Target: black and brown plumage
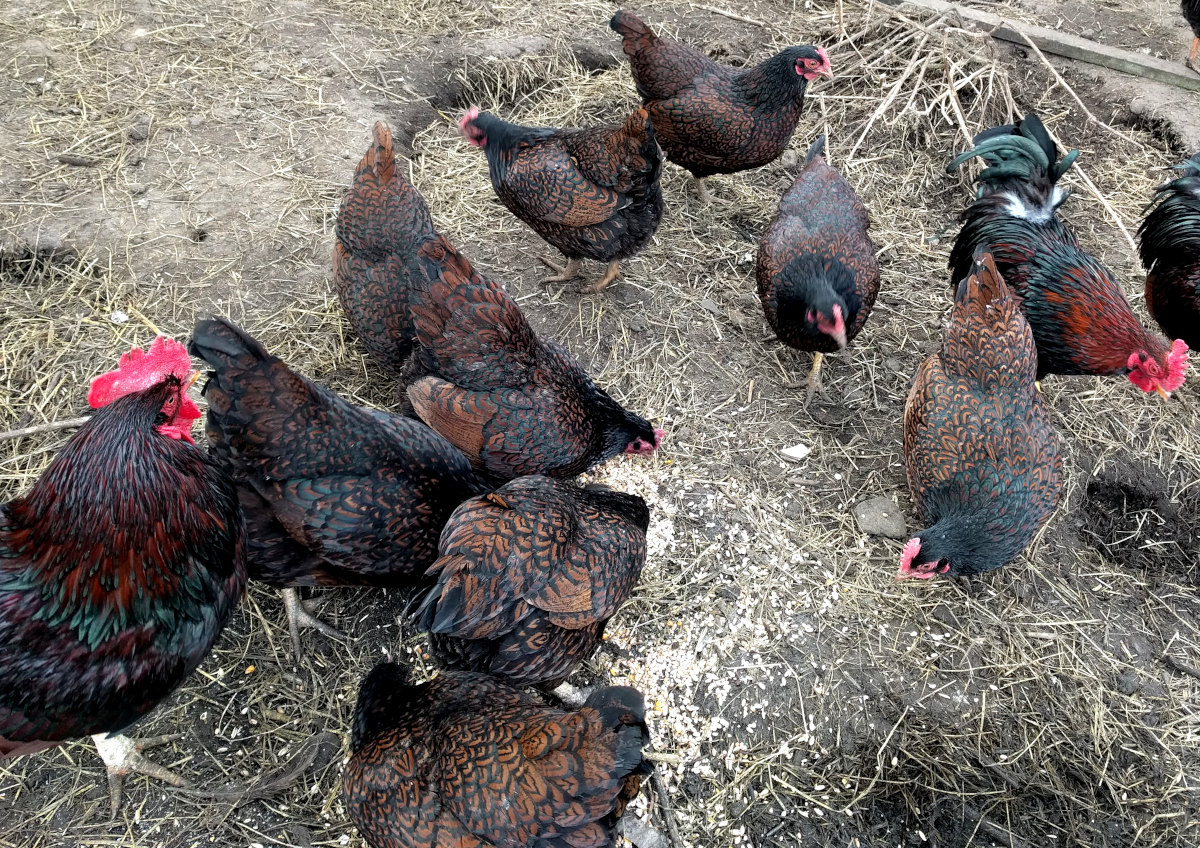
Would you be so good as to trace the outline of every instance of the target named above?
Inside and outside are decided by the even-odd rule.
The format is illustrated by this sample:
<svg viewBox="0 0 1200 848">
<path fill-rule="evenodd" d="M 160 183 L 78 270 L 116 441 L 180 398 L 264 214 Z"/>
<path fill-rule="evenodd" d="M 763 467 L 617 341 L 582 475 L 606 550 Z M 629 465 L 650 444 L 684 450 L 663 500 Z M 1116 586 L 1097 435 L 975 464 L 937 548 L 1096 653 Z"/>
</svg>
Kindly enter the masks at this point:
<svg viewBox="0 0 1200 848">
<path fill-rule="evenodd" d="M 637 109 L 621 124 L 584 128 L 540 128 L 512 124 L 473 107 L 460 119 L 460 130 L 471 144 L 484 149 L 493 188 L 504 206 L 568 258 L 565 268 L 546 258 L 542 261 L 558 273 L 546 282 L 568 280 L 578 275 L 582 258 L 608 263 L 606 273 L 584 292 L 591 293 L 605 289 L 620 273 L 620 261 L 633 255 L 647 243 L 658 226 L 664 207 L 659 181 L 662 159 L 646 109 Z"/>
<path fill-rule="evenodd" d="M 626 686 L 596 690 L 579 710 L 566 711 L 544 705 L 538 699 L 488 675 L 447 671 L 422 684 L 412 684 L 404 667 L 383 662 L 369 673 L 358 694 L 351 738 L 352 754 L 342 779 L 343 800 L 354 824 L 371 848 L 606 848 L 614 843 L 616 823 L 652 768 L 641 753 L 648 740 L 642 695 Z"/>
<path fill-rule="evenodd" d="M 1169 337 L 1182 339 L 1191 349 L 1200 349 L 1200 151 L 1188 160 L 1174 167 L 1180 175 L 1155 189 L 1154 197 L 1138 232 L 1140 258 L 1147 271 L 1145 286 L 1146 304 L 1152 316 Z"/>
<path fill-rule="evenodd" d="M 487 489 L 458 450 L 417 420 L 354 406 L 324 387 L 301 376 L 227 319 L 197 321 L 190 350 L 213 368 L 204 392 L 208 402 L 207 433 L 211 452 L 234 477 L 248 528 L 248 568 L 250 577 L 283 590 L 294 650 L 300 655 L 299 626 L 309 626 L 333 636 L 339 635 L 305 609 L 295 589 L 302 586 L 363 586 L 414 589 L 438 554 L 437 542 L 445 522 L 459 503 Z"/>
<path fill-rule="evenodd" d="M 340 303 L 367 351 L 382 368 L 398 377 L 413 345 L 413 331 L 407 303 L 413 274 L 418 272 L 417 251 L 422 243 L 437 234 L 425 200 L 397 168 L 390 129 L 383 123 L 375 123 L 373 144 L 357 166 L 350 190 L 339 207 L 335 228 L 334 277 Z"/>
<path fill-rule="evenodd" d="M 819 375 L 823 354 L 841 350 L 861 332 L 879 292 L 880 272 L 874 245 L 868 234 L 869 218 L 866 208 L 848 182 L 824 158 L 825 136 L 821 135 L 810 147 L 801 173 L 781 199 L 777 215 L 764 231 L 759 247 L 756 269 L 758 290 L 766 319 L 780 340 L 791 347 L 814 353 L 813 367 L 807 382 L 806 406 L 815 391 L 822 391 Z"/>
<path fill-rule="evenodd" d="M 1181 10 L 1193 33 L 1194 37 L 1190 52 L 1185 64 L 1192 69 L 1196 69 L 1196 62 L 1197 54 L 1200 49 L 1200 0 L 1181 0 Z"/>
<path fill-rule="evenodd" d="M 1001 567 L 1023 551 L 1056 507 L 1062 482 L 1058 439 L 1042 396 L 1035 386 L 1038 356 L 1031 331 L 1013 295 L 998 272 L 990 253 L 978 251 L 971 272 L 959 285 L 940 353 L 930 356 L 919 369 L 905 406 L 903 447 L 910 491 L 927 526 L 904 546 L 899 578 L 972 575 Z"/>
<path fill-rule="evenodd" d="M 418 344 L 404 375 L 408 398 L 416 415 L 470 458 L 473 464 L 498 481 L 534 474 L 568 478 L 620 453 L 652 454 L 664 434 L 643 418 L 624 409 L 598 386 L 563 346 L 538 337 L 518 307 L 502 288 L 476 272 L 448 241 L 440 237 L 424 244 L 420 251 L 427 283 L 413 292 L 410 302 Z"/>
<path fill-rule="evenodd" d="M 811 45 L 791 46 L 757 65 L 743 69 L 717 63 L 695 48 L 655 34 L 650 27 L 629 11 L 616 12 L 609 26 L 622 36 L 624 53 L 629 57 L 637 90 L 650 116 L 657 140 L 669 160 L 693 173 L 701 200 L 710 202 L 702 179 L 713 174 L 738 172 L 767 164 L 778 158 L 787 147 L 801 114 L 808 83 L 820 76 L 832 76 L 828 57 L 822 48 Z"/>
<path fill-rule="evenodd" d="M 436 581 L 417 614 L 422 628 L 429 631 L 435 656 L 449 667 L 495 674 L 516 685 L 532 685 L 549 691 L 558 685 L 599 645 L 606 623 L 632 594 L 645 562 L 649 512 L 643 498 L 594 485 L 583 487 L 539 475 L 516 479 L 494 491 L 463 503 L 449 519 L 440 541 L 440 557 L 427 574 Z"/>
</svg>

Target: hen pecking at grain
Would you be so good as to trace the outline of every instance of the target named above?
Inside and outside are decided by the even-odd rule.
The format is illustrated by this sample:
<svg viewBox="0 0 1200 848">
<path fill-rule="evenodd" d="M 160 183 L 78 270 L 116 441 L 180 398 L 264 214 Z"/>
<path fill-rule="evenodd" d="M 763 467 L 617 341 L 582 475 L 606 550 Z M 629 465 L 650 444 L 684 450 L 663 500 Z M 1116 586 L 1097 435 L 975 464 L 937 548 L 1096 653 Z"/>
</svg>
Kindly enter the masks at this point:
<svg viewBox="0 0 1200 848">
<path fill-rule="evenodd" d="M 919 369 L 905 406 L 903 447 L 909 486 L 927 528 L 905 545 L 898 578 L 972 575 L 999 568 L 1022 552 L 1055 508 L 1062 480 L 1058 440 L 1036 382 L 1037 354 L 1030 328 L 991 257 L 980 250 L 969 274 L 959 285 L 940 354 L 931 355 Z"/>
<path fill-rule="evenodd" d="M 414 588 L 436 556 L 439 535 L 449 515 L 463 501 L 486 490 L 460 451 L 418 421 L 354 406 L 327 389 L 299 375 L 230 321 L 218 319 L 197 321 L 191 350 L 213 368 L 204 392 L 209 404 L 207 431 L 211 451 L 234 477 L 249 530 L 248 568 L 251 577 L 283 590 L 293 647 L 300 657 L 299 626 L 311 626 L 336 638 L 338 634 L 303 608 L 295 586 L 361 586 Z"/>
<path fill-rule="evenodd" d="M 606 273 L 584 292 L 591 293 L 605 289 L 620 273 L 619 262 L 639 251 L 656 231 L 664 207 L 659 182 L 661 157 L 646 110 L 638 108 L 623 124 L 579 129 L 536 128 L 511 124 L 473 107 L 460 120 L 460 130 L 470 143 L 486 153 L 492 185 L 504 206 L 568 258 L 565 269 L 545 257 L 542 261 L 558 273 L 545 282 L 568 280 L 576 276 L 583 258 L 609 263 Z"/>
<path fill-rule="evenodd" d="M 136 740 L 119 735 L 165 700 L 205 659 L 241 597 L 246 581 L 244 528 L 233 483 L 191 440 L 191 426 L 201 411 L 186 394 L 192 365 L 182 344 L 160 337 L 145 351 L 135 348 L 121 358 L 119 369 L 93 379 L 87 401 L 97 411 L 66 444 L 26 495 L 0 507 L 0 757 L 30 753 L 91 734 L 107 767 L 113 815 L 120 805 L 123 778 L 134 770 L 182 787 L 186 780 L 141 756 L 142 749 L 174 738 Z"/>
<path fill-rule="evenodd" d="M 405 374 L 408 397 L 417 416 L 466 454 L 474 465 L 500 481 L 533 474 L 568 478 L 620 453 L 649 454 L 656 450 L 664 433 L 616 403 L 560 344 L 539 339 L 518 307 L 501 288 L 478 273 L 445 239 L 437 238 L 421 247 L 427 285 L 414 291 L 410 302 L 418 343 Z"/>
<path fill-rule="evenodd" d="M 540 476 L 522 477 L 460 506 L 447 523 L 440 542 L 441 556 L 428 573 L 437 581 L 418 613 L 422 629 L 429 630 L 434 654 L 443 663 L 455 668 L 499 675 L 515 685 L 533 685 L 549 691 L 563 682 L 579 663 L 587 659 L 599 643 L 608 620 L 632 594 L 645 561 L 649 512 L 643 498 L 597 486 L 584 487 Z"/>
<path fill-rule="evenodd" d="M 669 160 L 693 173 L 700 198 L 707 204 L 710 200 L 702 179 L 713 174 L 738 172 L 771 163 L 786 149 L 800 117 L 809 82 L 821 76 L 833 76 L 825 50 L 812 45 L 791 46 L 754 67 L 742 69 L 716 63 L 699 50 L 673 40 L 657 36 L 644 22 L 628 11 L 616 12 L 609 26 L 623 37 L 623 50 L 630 59 L 634 81 L 654 127 L 655 136 Z"/>
<path fill-rule="evenodd" d="M 342 307 L 372 358 L 388 372 L 398 377 L 412 349 L 413 331 L 408 311 L 408 294 L 418 271 L 417 250 L 423 242 L 437 235 L 425 200 L 397 169 L 390 130 L 384 123 L 375 123 L 374 142 L 357 167 L 351 187 L 339 208 L 335 227 L 334 280 Z"/>
<path fill-rule="evenodd" d="M 807 381 L 806 407 L 815 391 L 823 391 L 819 377 L 823 353 L 841 350 L 858 335 L 870 313 L 879 290 L 880 273 L 874 246 L 867 233 L 869 224 L 867 211 L 849 183 L 824 160 L 825 135 L 820 136 L 809 148 L 802 172 L 781 199 L 778 213 L 764 232 L 758 250 L 756 270 L 758 290 L 766 318 L 780 340 L 791 347 L 814 352 L 813 368 Z"/>
<path fill-rule="evenodd" d="M 948 172 L 974 157 L 981 157 L 987 167 L 975 179 L 979 183 L 978 198 L 962 215 L 964 223 L 950 256 L 953 284 L 958 285 L 972 270 L 974 253 L 981 247 L 989 250 L 1030 325 L 1038 350 L 1038 375 L 1125 375 L 1144 392 L 1157 391 L 1166 398 L 1185 381 L 1188 346 L 1180 339 L 1169 345 L 1163 338 L 1145 329 L 1133 312 L 1114 275 L 1082 247 L 1055 212 L 1069 194 L 1056 184 L 1079 154 L 1075 150 L 1059 161 L 1057 147 L 1036 115 L 1030 114 L 1019 125 L 1004 125 L 977 135 L 974 148 L 952 159 Z"/>
<path fill-rule="evenodd" d="M 1192 350 L 1200 346 L 1200 152 L 1189 160 L 1176 166 L 1181 175 L 1156 189 L 1149 210 L 1138 231 L 1141 261 L 1147 272 L 1145 295 L 1148 309 L 1161 328 L 1170 336 L 1181 338 Z"/>
<path fill-rule="evenodd" d="M 343 799 L 352 820 L 371 848 L 604 848 L 613 844 L 616 824 L 651 768 L 641 753 L 648 740 L 642 695 L 626 686 L 598 689 L 578 711 L 555 709 L 499 680 L 480 674 L 447 671 L 424 683 L 411 685 L 406 670 L 392 663 L 380 663 L 362 683 L 355 709 L 351 743 L 352 754 L 343 778 Z"/>
</svg>

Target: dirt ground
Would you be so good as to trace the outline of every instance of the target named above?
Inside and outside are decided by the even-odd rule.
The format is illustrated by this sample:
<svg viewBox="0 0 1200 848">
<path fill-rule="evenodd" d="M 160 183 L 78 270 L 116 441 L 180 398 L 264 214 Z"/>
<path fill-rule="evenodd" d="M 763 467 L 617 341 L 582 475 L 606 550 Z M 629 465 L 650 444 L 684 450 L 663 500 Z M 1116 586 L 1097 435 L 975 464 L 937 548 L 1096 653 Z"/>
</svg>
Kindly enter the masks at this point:
<svg viewBox="0 0 1200 848">
<path fill-rule="evenodd" d="M 943 167 L 975 131 L 1036 108 L 1062 143 L 1083 149 L 1064 213 L 1084 242 L 1117 272 L 1140 315 L 1142 274 L 1128 239 L 1163 168 L 1187 156 L 1179 133 L 1128 108 L 1142 84 L 1063 65 L 1062 74 L 1102 124 L 1091 121 L 1038 59 L 906 9 L 846 2 L 761 0 L 736 7 L 669 1 L 635 7 L 656 26 L 734 64 L 758 60 L 791 42 L 828 46 L 836 78 L 813 87 L 789 157 L 756 172 L 711 180 L 725 206 L 701 207 L 679 168 L 663 168 L 667 213 L 654 241 L 608 292 L 583 297 L 574 284 L 543 286 L 542 242 L 494 200 L 482 155 L 459 139 L 453 123 L 471 102 L 523 123 L 575 125 L 615 120 L 637 102 L 608 19 L 618 6 L 597 0 L 290 0 L 77 0 L 64 4 L 10 0 L 0 31 L 0 431 L 81 415 L 88 378 L 158 330 L 184 339 L 197 314 L 229 314 L 295 367 L 358 402 L 388 408 L 396 396 L 357 347 L 331 289 L 332 222 L 374 120 L 391 123 L 437 224 L 485 273 L 506 284 L 540 332 L 563 341 L 617 399 L 668 430 L 656 457 L 616 460 L 591 475 L 646 498 L 653 510 L 643 586 L 611 625 L 608 642 L 577 681 L 631 682 L 646 693 L 660 765 L 685 843 L 697 846 L 1188 846 L 1200 843 L 1200 460 L 1197 376 L 1166 405 L 1122 380 L 1048 378 L 1043 385 L 1062 436 L 1067 481 L 1061 506 L 1025 556 L 992 576 L 914 586 L 894 582 L 902 541 L 862 534 L 852 509 L 872 497 L 892 497 L 915 532 L 900 450 L 900 418 L 912 374 L 938 344 L 948 303 L 946 259 L 969 186 Z M 109 822 L 102 765 L 89 744 L 70 745 L 0 766 L 0 846 L 359 846 L 339 800 L 339 780 L 357 683 L 387 649 L 423 666 L 420 638 L 401 626 L 399 599 L 381 591 L 314 592 L 320 613 L 352 637 L 344 644 L 310 634 L 304 662 L 291 661 L 281 602 L 255 586 L 203 669 L 145 723 L 145 732 L 186 734 L 158 758 L 195 779 L 199 796 L 131 778 L 122 816 Z M 770 340 L 753 288 L 755 244 L 806 146 L 827 131 L 830 156 L 868 203 L 885 274 L 876 311 L 848 355 L 830 358 L 824 378 L 833 398 L 806 409 L 784 384 L 807 371 L 809 359 Z M 1127 47 L 1182 59 L 1190 42 L 1175 3 L 1029 4 L 1012 14 Z M 60 431 L 0 443 L 0 497 L 23 492 L 69 435 Z M 632 813 L 665 831 L 661 804 L 645 792 Z M 244 797 L 211 795 L 233 784 L 257 789 Z M 320 732 L 336 734 L 337 744 L 305 745 Z M 800 444 L 811 450 L 798 462 L 781 452 Z"/>
</svg>

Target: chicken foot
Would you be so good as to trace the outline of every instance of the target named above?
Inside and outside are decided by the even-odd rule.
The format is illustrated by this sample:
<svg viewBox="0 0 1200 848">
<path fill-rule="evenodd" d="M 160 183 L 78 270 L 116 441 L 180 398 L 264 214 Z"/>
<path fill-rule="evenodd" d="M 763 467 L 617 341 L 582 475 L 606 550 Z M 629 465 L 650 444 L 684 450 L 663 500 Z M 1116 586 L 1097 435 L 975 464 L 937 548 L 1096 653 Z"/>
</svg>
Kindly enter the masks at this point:
<svg viewBox="0 0 1200 848">
<path fill-rule="evenodd" d="M 298 662 L 303 656 L 299 633 L 300 626 L 314 629 L 338 641 L 345 642 L 347 637 L 341 632 L 327 624 L 313 614 L 307 606 L 300 598 L 297 589 L 293 587 L 280 590 L 288 615 L 289 627 L 295 658 Z"/>
<path fill-rule="evenodd" d="M 814 392 L 819 394 L 824 398 L 829 399 L 829 396 L 820 380 L 820 372 L 824 357 L 823 353 L 815 352 L 813 358 L 813 365 L 810 374 L 805 382 L 791 382 L 784 385 L 786 389 L 795 389 L 804 386 L 807 390 L 803 408 L 807 408 L 811 402 Z"/>
<path fill-rule="evenodd" d="M 182 738 L 184 734 L 174 734 L 143 738 L 133 738 L 118 734 L 102 734 L 92 736 L 99 755 L 106 765 L 112 817 L 116 817 L 122 801 L 124 778 L 131 773 L 140 773 L 163 781 L 175 787 L 190 787 L 190 782 L 174 772 L 145 758 L 141 752 L 147 748 L 164 745 Z"/>
<path fill-rule="evenodd" d="M 581 260 L 576 258 L 569 258 L 565 266 L 559 265 L 547 257 L 541 256 L 540 259 L 547 267 L 556 272 L 556 275 L 544 279 L 543 283 L 560 282 L 572 279 L 580 275 Z"/>
<path fill-rule="evenodd" d="M 614 280 L 621 275 L 619 261 L 614 261 L 610 263 L 606 272 L 598 281 L 582 290 L 583 294 L 592 294 L 603 290 Z"/>
</svg>

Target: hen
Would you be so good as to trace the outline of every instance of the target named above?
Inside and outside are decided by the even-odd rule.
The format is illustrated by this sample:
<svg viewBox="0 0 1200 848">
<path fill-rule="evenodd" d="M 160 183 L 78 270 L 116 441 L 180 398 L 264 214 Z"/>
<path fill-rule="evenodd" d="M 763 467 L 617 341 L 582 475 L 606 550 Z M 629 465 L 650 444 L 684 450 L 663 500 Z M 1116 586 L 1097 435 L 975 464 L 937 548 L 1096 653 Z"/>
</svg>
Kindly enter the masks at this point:
<svg viewBox="0 0 1200 848">
<path fill-rule="evenodd" d="M 1157 188 L 1148 214 L 1139 228 L 1140 256 L 1147 273 L 1145 288 L 1146 303 L 1152 316 L 1167 335 L 1181 338 L 1192 350 L 1200 346 L 1200 152 L 1176 167 L 1181 176 Z"/>
<path fill-rule="evenodd" d="M 909 485 L 923 519 L 929 526 L 904 546 L 899 578 L 971 575 L 999 568 L 1022 552 L 1057 505 L 1062 478 L 1057 436 L 1035 381 L 1038 357 L 1031 330 L 989 253 L 979 251 L 969 275 L 959 285 L 941 353 L 930 356 L 919 369 L 905 406 L 903 447 Z"/>
<path fill-rule="evenodd" d="M 299 626 L 304 625 L 338 635 L 302 607 L 295 586 L 338 586 L 413 587 L 437 556 L 437 539 L 449 515 L 462 501 L 485 490 L 462 453 L 418 421 L 356 407 L 325 388 L 300 376 L 233 323 L 219 319 L 197 321 L 190 349 L 213 368 L 204 391 L 208 404 L 207 432 L 211 451 L 234 476 L 249 531 L 248 568 L 251 577 L 283 590 L 294 649 L 300 657 Z"/>
<path fill-rule="evenodd" d="M 1037 116 L 1031 113 L 1018 125 L 1004 125 L 977 135 L 974 149 L 955 157 L 947 167 L 949 172 L 974 157 L 981 157 L 987 166 L 976 179 L 979 184 L 978 198 L 962 215 L 964 223 L 949 259 L 955 286 L 970 273 L 975 252 L 980 246 L 992 252 L 997 268 L 1013 292 L 1033 332 L 1038 352 L 1038 378 L 1047 374 L 1126 375 L 1142 392 L 1157 391 L 1165 397 L 1185 381 L 1188 346 L 1180 339 L 1172 344 L 1141 326 L 1112 273 L 1083 248 L 1055 212 L 1069 195 L 1057 183 L 1079 153 L 1075 150 L 1059 161 L 1057 148 Z"/>
<path fill-rule="evenodd" d="M 136 771 L 182 786 L 184 779 L 140 756 L 143 748 L 175 738 L 136 740 L 118 735 L 165 700 L 205 658 L 240 600 L 246 580 L 244 530 L 232 481 L 193 442 L 189 431 L 200 410 L 186 395 L 190 362 L 182 344 L 159 337 L 146 352 L 135 348 L 121 358 L 119 369 L 94 379 L 87 399 L 96 412 L 67 443 L 25 496 L 0 506 L 0 706 L 0 757 L 30 753 L 91 734 L 106 764 L 114 816 L 119 806 L 124 775 Z"/>
<path fill-rule="evenodd" d="M 492 477 L 502 480 L 533 474 L 569 478 L 621 452 L 647 454 L 655 451 L 663 434 L 644 419 L 625 410 L 603 391 L 560 344 L 539 339 L 520 310 L 502 289 L 479 274 L 443 237 L 428 241 L 420 250 L 428 283 L 413 292 L 410 304 L 419 346 L 406 370 L 407 395 L 416 414 Z"/>
<path fill-rule="evenodd" d="M 824 353 L 843 349 L 861 330 L 871 311 L 879 289 L 880 273 L 874 246 L 867 233 L 869 224 L 867 211 L 849 183 L 823 158 L 825 136 L 821 135 L 809 148 L 803 170 L 780 201 L 779 212 L 761 236 L 756 267 L 758 290 L 766 318 L 779 339 L 791 347 L 815 352 L 805 405 L 810 402 L 814 390 L 823 392 L 818 375 Z"/>
<path fill-rule="evenodd" d="M 594 486 L 584 488 L 538 475 L 519 479 L 460 506 L 447 523 L 440 542 L 441 556 L 428 573 L 437 580 L 419 612 L 422 629 L 429 630 L 436 658 L 452 667 L 502 676 L 515 685 L 533 685 L 548 690 L 560 684 L 599 645 L 606 623 L 633 592 L 645 561 L 649 512 L 643 498 Z"/>
<path fill-rule="evenodd" d="M 651 768 L 641 753 L 648 740 L 642 695 L 626 686 L 598 689 L 579 710 L 568 712 L 546 706 L 535 698 L 487 675 L 447 671 L 424 683 L 412 686 L 404 669 L 392 663 L 379 663 L 365 679 L 356 702 L 351 741 L 352 754 L 343 776 L 343 798 L 352 820 L 371 848 L 602 848 L 613 844 L 615 826 Z"/>
<path fill-rule="evenodd" d="M 436 234 L 427 205 L 415 188 L 397 171 L 390 130 L 383 122 L 374 124 L 374 142 L 357 167 L 352 185 L 339 209 L 335 229 L 334 278 L 341 304 L 371 357 L 388 372 L 398 376 L 413 347 L 413 332 L 407 304 L 413 273 L 418 273 L 416 253 L 422 243 Z"/>
<path fill-rule="evenodd" d="M 1194 69 L 1198 50 L 1200 50 L 1200 0 L 1181 0 L 1181 9 L 1183 14 L 1194 34 L 1194 38 L 1189 56 L 1185 63 L 1189 67 Z"/>
<path fill-rule="evenodd" d="M 762 166 L 775 160 L 786 149 L 801 114 L 808 83 L 820 76 L 832 76 L 829 60 L 823 48 L 807 45 L 790 47 L 754 67 L 740 69 L 716 63 L 699 50 L 670 39 L 658 37 L 644 22 L 628 11 L 618 11 L 609 26 L 623 37 L 623 50 L 630 59 L 637 90 L 650 115 L 656 137 L 668 159 L 693 173 L 701 200 L 710 202 L 702 178 L 719 173 L 732 173 Z"/>
<path fill-rule="evenodd" d="M 610 263 L 605 274 L 584 292 L 600 291 L 620 274 L 619 262 L 641 250 L 656 230 L 664 208 L 659 182 L 661 157 L 646 110 L 638 108 L 623 124 L 581 129 L 535 128 L 511 124 L 473 107 L 459 120 L 463 137 L 486 153 L 492 185 L 504 206 L 568 258 L 565 269 L 548 259 L 542 260 L 559 274 L 546 282 L 566 280 L 578 275 L 581 258 Z"/>
</svg>

